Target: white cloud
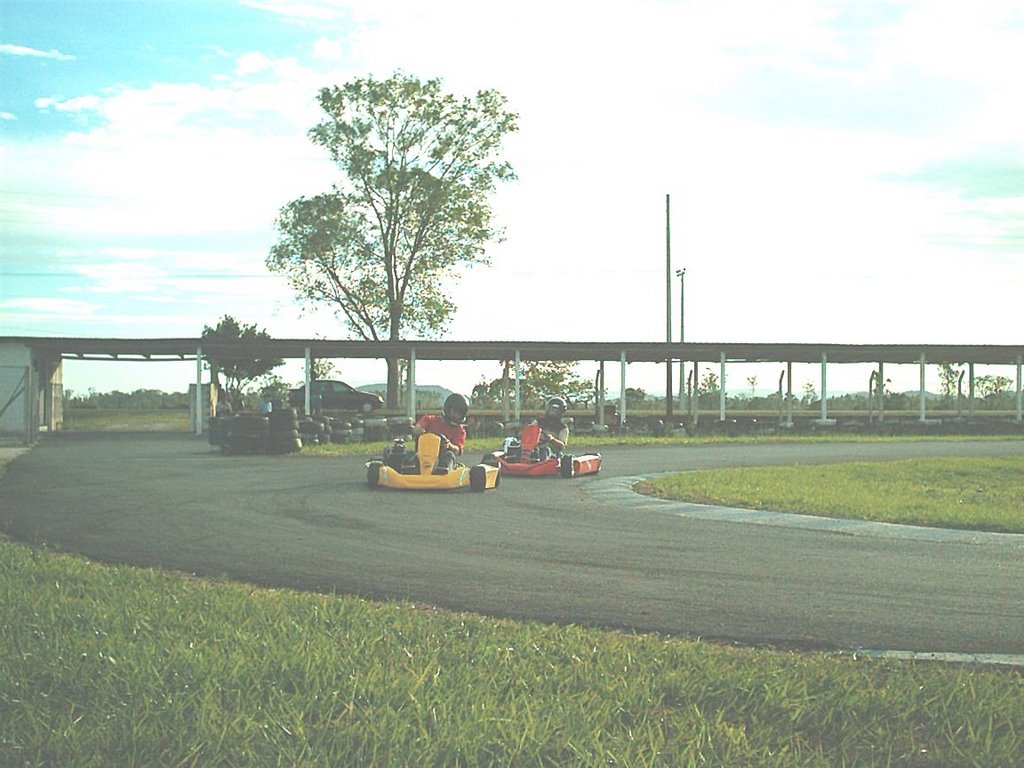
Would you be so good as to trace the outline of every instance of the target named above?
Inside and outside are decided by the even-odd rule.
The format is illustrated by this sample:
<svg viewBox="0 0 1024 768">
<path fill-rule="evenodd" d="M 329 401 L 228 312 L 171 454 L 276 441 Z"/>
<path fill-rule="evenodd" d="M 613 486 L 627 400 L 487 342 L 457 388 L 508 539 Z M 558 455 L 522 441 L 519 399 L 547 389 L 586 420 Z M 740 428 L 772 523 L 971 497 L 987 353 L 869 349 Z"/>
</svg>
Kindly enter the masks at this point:
<svg viewBox="0 0 1024 768">
<path fill-rule="evenodd" d="M 0 302 L 0 310 L 7 312 L 41 314 L 56 318 L 73 319 L 91 316 L 100 311 L 102 307 L 96 303 L 59 298 L 45 297 L 32 297 L 26 298 L 12 299 Z"/>
<path fill-rule="evenodd" d="M 0 44 L 0 55 L 4 55 L 21 57 L 42 58 L 59 61 L 75 61 L 76 57 L 56 50 L 44 51 L 24 46 L 9 44 Z"/>
</svg>

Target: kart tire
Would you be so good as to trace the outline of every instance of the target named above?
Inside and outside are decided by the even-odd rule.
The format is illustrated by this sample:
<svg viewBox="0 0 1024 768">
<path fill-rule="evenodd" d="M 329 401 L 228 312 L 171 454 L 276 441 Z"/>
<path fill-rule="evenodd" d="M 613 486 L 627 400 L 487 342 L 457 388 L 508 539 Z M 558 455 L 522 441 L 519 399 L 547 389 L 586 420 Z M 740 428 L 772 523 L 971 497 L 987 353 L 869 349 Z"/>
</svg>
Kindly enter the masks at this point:
<svg viewBox="0 0 1024 768">
<path fill-rule="evenodd" d="M 368 484 L 372 489 L 380 486 L 380 473 L 384 463 L 380 461 L 371 461 L 367 466 L 367 480 Z"/>
<path fill-rule="evenodd" d="M 487 472 L 487 468 L 482 465 L 476 465 L 470 468 L 470 486 L 472 491 L 477 492 L 482 492 L 486 490 Z"/>
<path fill-rule="evenodd" d="M 562 478 L 572 478 L 574 469 L 573 462 L 573 456 L 569 455 L 563 455 L 560 460 L 560 474 Z"/>
</svg>

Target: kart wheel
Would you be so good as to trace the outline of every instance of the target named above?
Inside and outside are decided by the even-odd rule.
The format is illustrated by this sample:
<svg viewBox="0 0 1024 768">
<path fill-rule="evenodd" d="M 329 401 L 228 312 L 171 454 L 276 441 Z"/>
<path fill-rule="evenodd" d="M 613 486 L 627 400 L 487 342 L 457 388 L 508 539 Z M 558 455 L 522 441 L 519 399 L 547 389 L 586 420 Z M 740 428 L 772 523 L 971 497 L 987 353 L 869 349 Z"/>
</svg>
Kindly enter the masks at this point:
<svg viewBox="0 0 1024 768">
<path fill-rule="evenodd" d="M 375 488 L 379 486 L 380 482 L 380 473 L 383 466 L 383 463 L 379 461 L 371 461 L 367 466 L 367 482 L 370 487 Z"/>
<path fill-rule="evenodd" d="M 470 470 L 470 486 L 473 491 L 478 492 L 482 492 L 486 490 L 487 469 L 482 465 L 475 465 Z"/>
<path fill-rule="evenodd" d="M 573 478 L 573 457 L 570 455 L 563 455 L 560 460 L 560 474 L 562 478 Z"/>
</svg>

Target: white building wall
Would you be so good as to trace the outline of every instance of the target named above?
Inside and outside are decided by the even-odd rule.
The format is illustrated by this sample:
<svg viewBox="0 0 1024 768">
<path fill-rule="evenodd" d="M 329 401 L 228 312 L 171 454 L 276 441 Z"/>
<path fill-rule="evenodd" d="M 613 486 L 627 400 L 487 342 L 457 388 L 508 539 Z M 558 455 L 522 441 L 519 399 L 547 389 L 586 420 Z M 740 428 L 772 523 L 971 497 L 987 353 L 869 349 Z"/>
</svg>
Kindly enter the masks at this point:
<svg viewBox="0 0 1024 768">
<path fill-rule="evenodd" d="M 62 364 L 60 359 L 35 353 L 32 348 L 23 344 L 0 343 L 0 436 L 8 438 L 15 437 L 26 443 L 31 443 L 36 440 L 41 430 L 52 431 L 60 429 L 63 424 Z"/>
</svg>

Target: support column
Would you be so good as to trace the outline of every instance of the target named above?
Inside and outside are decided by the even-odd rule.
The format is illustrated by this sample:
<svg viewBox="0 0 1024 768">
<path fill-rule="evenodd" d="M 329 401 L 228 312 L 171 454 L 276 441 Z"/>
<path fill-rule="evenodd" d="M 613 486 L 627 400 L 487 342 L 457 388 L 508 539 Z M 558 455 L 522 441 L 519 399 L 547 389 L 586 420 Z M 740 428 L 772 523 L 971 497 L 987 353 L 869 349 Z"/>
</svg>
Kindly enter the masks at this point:
<svg viewBox="0 0 1024 768">
<path fill-rule="evenodd" d="M 720 352 L 720 384 L 719 407 L 719 420 L 724 422 L 726 413 L 726 357 L 725 352 Z"/>
<path fill-rule="evenodd" d="M 202 383 L 202 362 L 203 356 L 201 347 L 197 347 L 196 354 L 196 389 L 195 412 L 196 416 L 195 433 L 200 436 L 203 432 Z"/>
<path fill-rule="evenodd" d="M 411 346 L 407 374 L 408 386 L 407 409 L 407 416 L 415 422 L 416 416 L 416 381 L 415 376 L 416 354 L 415 348 Z"/>
<path fill-rule="evenodd" d="M 885 390 L 884 362 L 879 362 L 878 367 L 878 387 L 879 389 L 878 396 L 879 423 L 884 422 Z"/>
<path fill-rule="evenodd" d="M 624 427 L 626 423 L 626 368 L 627 364 L 625 351 L 622 351 L 620 355 L 620 427 Z"/>
<path fill-rule="evenodd" d="M 975 416 L 975 374 L 974 363 L 972 362 L 968 364 L 969 392 L 969 399 L 968 414 L 970 419 L 973 420 Z"/>
<path fill-rule="evenodd" d="M 521 377 L 520 356 L 520 351 L 516 348 L 514 356 L 514 369 L 515 373 L 514 392 L 514 417 L 517 422 L 521 420 L 521 396 L 520 381 Z"/>
<path fill-rule="evenodd" d="M 820 419 L 822 423 L 827 423 L 827 353 L 823 352 L 821 358 L 821 387 L 820 410 Z"/>
<path fill-rule="evenodd" d="M 508 423 L 509 419 L 509 393 L 508 389 L 509 381 L 509 361 L 503 361 L 502 370 L 501 395 L 502 413 L 502 419 L 503 423 Z"/>
<path fill-rule="evenodd" d="M 787 383 L 787 396 L 786 394 L 787 410 L 786 424 L 789 428 L 793 426 L 793 388 L 792 365 L 792 361 L 787 361 L 786 375 Z"/>
<path fill-rule="evenodd" d="M 304 372 L 304 412 L 307 416 L 311 414 L 311 395 L 312 361 L 310 348 L 305 346 L 304 363 L 305 367 Z"/>
<path fill-rule="evenodd" d="M 926 416 L 926 356 L 923 352 L 920 357 L 919 368 L 919 421 L 924 424 L 927 421 Z"/>
<path fill-rule="evenodd" d="M 1016 363 L 1016 423 L 1022 423 L 1022 406 L 1024 406 L 1024 382 L 1022 382 L 1022 369 L 1024 369 L 1024 358 L 1018 355 Z"/>
<path fill-rule="evenodd" d="M 693 428 L 697 427 L 699 419 L 699 362 L 695 360 L 693 363 L 692 380 L 690 388 L 691 424 Z"/>
<path fill-rule="evenodd" d="M 597 425 L 602 428 L 605 426 L 604 402 L 605 378 L 605 363 L 603 360 L 599 362 L 595 400 L 597 411 Z"/>
</svg>

